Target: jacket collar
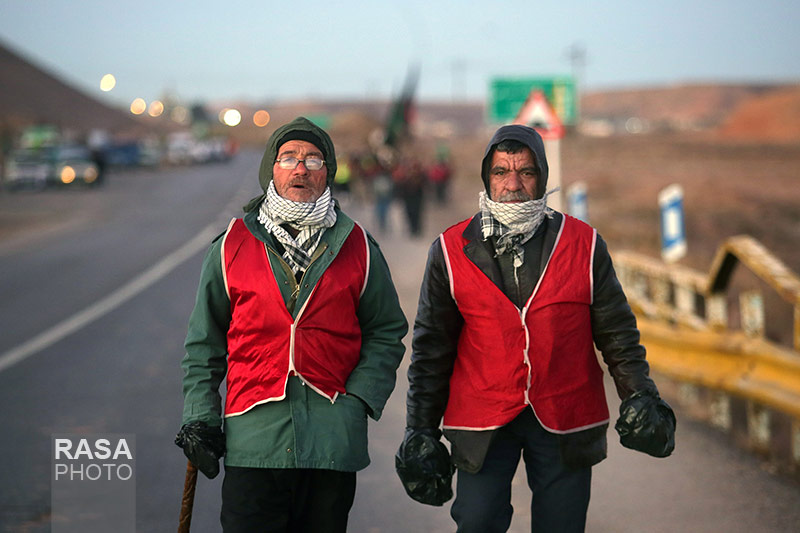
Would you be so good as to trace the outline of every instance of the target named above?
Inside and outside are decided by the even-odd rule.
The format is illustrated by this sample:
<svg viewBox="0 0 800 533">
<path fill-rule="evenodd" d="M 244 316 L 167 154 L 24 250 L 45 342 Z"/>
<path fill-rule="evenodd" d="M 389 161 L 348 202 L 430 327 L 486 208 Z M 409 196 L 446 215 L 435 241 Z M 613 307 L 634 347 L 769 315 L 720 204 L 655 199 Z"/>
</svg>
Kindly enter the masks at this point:
<svg viewBox="0 0 800 533">
<path fill-rule="evenodd" d="M 540 262 L 539 272 L 543 272 L 549 260 L 552 253 L 559 233 L 563 224 L 563 215 L 559 212 L 555 211 L 552 219 L 545 218 L 543 223 L 546 224 L 543 247 Z"/>
<path fill-rule="evenodd" d="M 474 263 L 502 292 L 503 286 L 500 269 L 498 264 L 494 257 L 495 253 L 492 244 L 488 241 L 484 241 L 481 228 L 481 214 L 477 213 L 471 220 L 462 233 L 462 237 L 468 242 L 463 246 L 463 250 L 468 259 Z"/>
<path fill-rule="evenodd" d="M 491 243 L 483 240 L 480 219 L 480 213 L 477 213 L 470 221 L 462 233 L 462 237 L 467 241 L 463 248 L 465 255 L 472 262 L 503 292 L 502 278 L 498 264 L 494 257 L 495 252 Z M 540 258 L 539 273 L 543 272 L 552 252 L 561 227 L 563 222 L 563 215 L 556 211 L 552 219 L 545 218 L 543 222 L 544 240 Z"/>
</svg>

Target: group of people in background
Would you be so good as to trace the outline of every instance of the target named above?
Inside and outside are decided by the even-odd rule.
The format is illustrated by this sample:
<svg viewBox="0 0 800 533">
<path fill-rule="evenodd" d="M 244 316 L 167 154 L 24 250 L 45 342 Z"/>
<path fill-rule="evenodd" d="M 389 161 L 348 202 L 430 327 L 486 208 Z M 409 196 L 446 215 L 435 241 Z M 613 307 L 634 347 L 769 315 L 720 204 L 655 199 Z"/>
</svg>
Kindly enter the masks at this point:
<svg viewBox="0 0 800 533">
<path fill-rule="evenodd" d="M 447 150 L 439 149 L 433 161 L 427 165 L 421 158 L 411 154 L 406 154 L 384 161 L 372 154 L 363 155 L 354 153 L 340 164 L 333 185 L 334 195 L 340 198 L 346 198 L 354 194 L 354 184 L 359 181 L 367 197 L 373 201 L 377 226 L 382 235 L 390 231 L 390 207 L 395 200 L 402 202 L 403 210 L 407 223 L 409 233 L 413 238 L 422 235 L 422 219 L 425 196 L 431 196 L 438 205 L 444 205 L 448 202 L 449 186 L 452 176 L 452 171 Z"/>
</svg>

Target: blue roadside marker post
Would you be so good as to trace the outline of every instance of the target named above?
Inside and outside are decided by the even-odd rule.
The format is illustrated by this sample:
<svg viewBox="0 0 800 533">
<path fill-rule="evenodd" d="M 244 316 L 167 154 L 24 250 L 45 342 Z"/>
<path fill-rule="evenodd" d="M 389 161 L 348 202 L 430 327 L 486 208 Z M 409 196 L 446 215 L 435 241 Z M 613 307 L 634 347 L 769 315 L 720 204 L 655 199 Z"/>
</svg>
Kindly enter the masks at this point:
<svg viewBox="0 0 800 533">
<path fill-rule="evenodd" d="M 586 183 L 582 182 L 576 182 L 568 187 L 567 194 L 567 201 L 568 205 L 567 212 L 571 215 L 586 223 L 589 223 L 587 193 Z"/>
<path fill-rule="evenodd" d="M 660 192 L 658 198 L 661 220 L 662 258 L 667 262 L 676 262 L 687 254 L 686 234 L 684 220 L 683 197 L 683 188 L 676 184 L 667 187 Z"/>
</svg>

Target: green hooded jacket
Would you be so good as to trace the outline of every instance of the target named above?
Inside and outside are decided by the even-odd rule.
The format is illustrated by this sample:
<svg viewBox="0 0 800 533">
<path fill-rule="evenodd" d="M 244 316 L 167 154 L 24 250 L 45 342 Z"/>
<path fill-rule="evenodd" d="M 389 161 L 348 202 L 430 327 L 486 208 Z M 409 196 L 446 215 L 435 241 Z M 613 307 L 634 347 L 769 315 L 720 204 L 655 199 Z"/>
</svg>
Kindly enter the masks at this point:
<svg viewBox="0 0 800 533">
<path fill-rule="evenodd" d="M 368 235 L 371 260 L 369 264 L 368 279 L 357 313 L 362 333 L 361 358 L 345 383 L 347 394 L 339 395 L 334 403 L 310 389 L 296 376 L 288 379 L 286 400 L 262 404 L 240 415 L 223 419 L 227 450 L 224 464 L 230 466 L 270 468 L 320 468 L 344 471 L 357 471 L 369 465 L 367 445 L 367 416 L 378 420 L 395 385 L 396 373 L 404 352 L 402 340 L 408 329 L 386 262 L 376 242 Z M 230 301 L 225 290 L 221 262 L 222 239 L 218 237 L 212 243 L 204 259 L 195 306 L 190 317 L 182 364 L 184 401 L 183 422 L 203 421 L 214 427 L 223 423 L 221 387 L 227 368 L 227 333 L 231 318 Z M 337 222 L 326 230 L 307 270 L 298 282 L 281 256 L 279 244 L 257 219 L 260 196 L 249 203 L 243 218 L 247 229 L 265 245 L 274 275 L 288 310 L 295 317 L 327 268 L 335 258 L 354 225 L 353 221 L 337 207 Z M 270 139 L 262 163 L 260 177 L 262 188 L 267 189 L 280 139 L 289 130 L 288 125 L 277 130 Z M 292 123 L 306 128 L 330 142 L 326 133 L 305 119 L 297 119 Z M 336 170 L 332 142 L 326 156 L 330 181 Z"/>
</svg>

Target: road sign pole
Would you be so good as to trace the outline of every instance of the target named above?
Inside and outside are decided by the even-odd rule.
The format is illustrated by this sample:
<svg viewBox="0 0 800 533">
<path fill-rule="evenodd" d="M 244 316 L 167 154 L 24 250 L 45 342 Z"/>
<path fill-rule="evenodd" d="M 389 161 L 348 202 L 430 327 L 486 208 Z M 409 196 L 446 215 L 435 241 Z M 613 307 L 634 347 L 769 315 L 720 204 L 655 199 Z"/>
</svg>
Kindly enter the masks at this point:
<svg viewBox="0 0 800 533">
<path fill-rule="evenodd" d="M 560 139 L 558 138 L 544 140 L 545 151 L 549 168 L 549 174 L 547 184 L 547 189 L 551 190 L 561 186 L 561 170 Z M 563 212 L 564 207 L 562 190 L 559 190 L 548 197 L 547 205 L 556 211 Z"/>
<path fill-rule="evenodd" d="M 586 223 L 589 223 L 587 189 L 585 182 L 579 181 L 571 184 L 568 188 L 566 193 L 567 201 L 567 213 Z"/>
<path fill-rule="evenodd" d="M 661 217 L 662 258 L 668 262 L 674 262 L 685 256 L 687 252 L 687 244 L 684 220 L 683 197 L 683 188 L 679 185 L 675 184 L 667 187 L 660 192 L 658 198 Z"/>
</svg>

